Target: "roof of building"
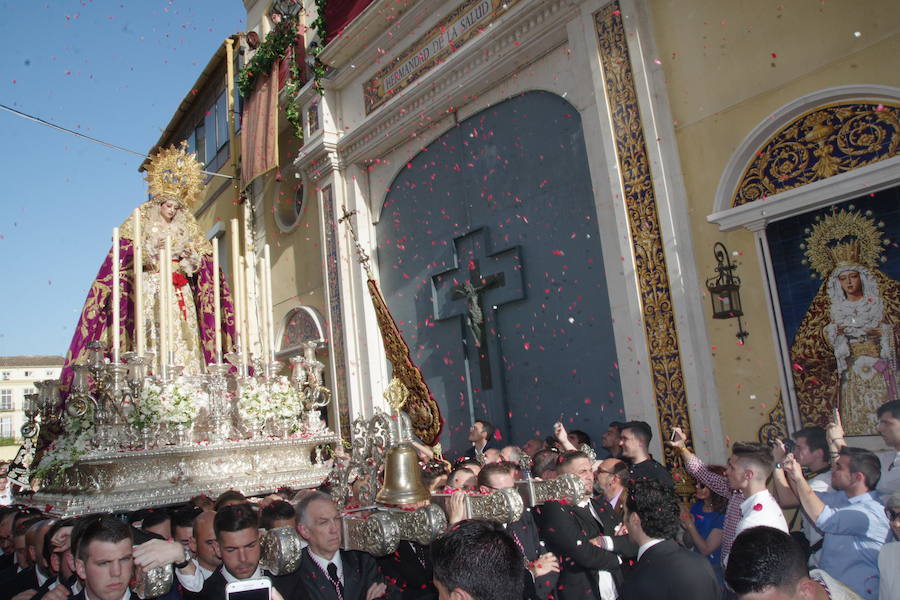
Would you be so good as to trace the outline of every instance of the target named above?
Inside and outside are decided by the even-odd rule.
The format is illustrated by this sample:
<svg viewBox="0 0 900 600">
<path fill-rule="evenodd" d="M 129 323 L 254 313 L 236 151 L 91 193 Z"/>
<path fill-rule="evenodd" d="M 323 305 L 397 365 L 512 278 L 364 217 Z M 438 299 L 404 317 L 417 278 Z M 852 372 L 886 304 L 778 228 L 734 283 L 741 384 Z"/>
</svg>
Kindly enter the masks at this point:
<svg viewBox="0 0 900 600">
<path fill-rule="evenodd" d="M 65 361 L 64 357 L 52 355 L 50 356 L 0 356 L 0 367 L 46 367 L 55 366 L 62 367 Z"/>
<path fill-rule="evenodd" d="M 153 155 L 165 146 L 172 144 L 184 118 L 188 115 L 203 91 L 225 59 L 226 55 L 226 40 L 240 41 L 241 33 L 235 33 L 223 40 L 194 84 L 182 100 L 168 124 L 158 140 L 148 152 L 148 156 L 139 167 L 139 172 L 145 171 L 150 161 L 149 157 Z"/>
</svg>

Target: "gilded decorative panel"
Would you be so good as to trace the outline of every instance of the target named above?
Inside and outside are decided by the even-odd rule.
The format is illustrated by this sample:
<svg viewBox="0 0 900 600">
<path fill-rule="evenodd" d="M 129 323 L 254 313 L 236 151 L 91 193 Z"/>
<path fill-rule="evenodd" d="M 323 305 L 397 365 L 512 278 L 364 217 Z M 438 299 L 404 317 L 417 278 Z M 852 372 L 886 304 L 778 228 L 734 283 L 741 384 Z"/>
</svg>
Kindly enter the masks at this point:
<svg viewBox="0 0 900 600">
<path fill-rule="evenodd" d="M 668 431 L 674 426 L 681 427 L 690 436 L 688 408 L 673 304 L 655 194 L 625 32 L 618 2 L 611 2 L 594 15 L 605 88 L 628 221 L 641 300 L 644 325 L 660 430 Z M 666 447 L 666 462 L 673 467 L 675 455 Z"/>
<path fill-rule="evenodd" d="M 732 206 L 735 207 L 886 159 L 896 155 L 900 146 L 900 107 L 873 101 L 856 101 L 838 103 L 820 107 L 797 118 L 780 130 L 759 148 L 743 175 L 732 200 Z"/>
</svg>

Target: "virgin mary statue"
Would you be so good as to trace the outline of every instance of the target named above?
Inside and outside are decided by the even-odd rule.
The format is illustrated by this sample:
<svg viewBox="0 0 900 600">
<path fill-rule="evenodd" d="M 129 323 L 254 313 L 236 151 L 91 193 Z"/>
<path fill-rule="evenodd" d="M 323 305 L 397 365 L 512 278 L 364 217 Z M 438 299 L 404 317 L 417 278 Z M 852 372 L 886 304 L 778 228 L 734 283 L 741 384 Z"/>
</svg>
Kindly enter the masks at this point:
<svg viewBox="0 0 900 600">
<path fill-rule="evenodd" d="M 198 374 L 217 359 L 214 296 L 214 277 L 219 277 L 222 353 L 228 352 L 234 346 L 234 312 L 229 292 L 222 272 L 213 273 L 212 245 L 200 232 L 191 210 L 203 189 L 202 167 L 183 142 L 181 147 L 163 149 L 151 158 L 147 173 L 150 200 L 144 203 L 120 227 L 118 255 L 121 278 L 120 309 L 120 354 L 135 350 L 135 325 L 138 318 L 143 321 L 151 373 L 160 374 L 160 291 L 168 286 L 171 290 L 168 322 L 172 324 L 170 354 L 175 364 L 184 367 L 184 374 Z M 110 249 L 90 289 L 67 354 L 61 377 L 62 391 L 67 392 L 73 376 L 73 366 L 86 361 L 88 343 L 101 341 L 112 357 L 112 264 L 114 252 Z M 139 243 L 143 262 L 141 268 L 143 314 L 135 315 L 135 248 Z M 160 257 L 167 238 L 171 248 L 171 281 L 163 281 L 160 274 Z"/>
<path fill-rule="evenodd" d="M 801 414 L 806 424 L 825 424 L 831 417 L 831 409 L 839 409 L 846 435 L 871 435 L 876 432 L 878 407 L 885 402 L 898 399 L 897 381 L 898 375 L 897 350 L 900 346 L 900 284 L 876 268 L 882 249 L 881 233 L 871 217 L 854 212 L 852 205 L 849 211 L 835 211 L 821 219 L 809 233 L 805 247 L 808 263 L 825 279 L 799 327 L 791 348 L 795 387 Z"/>
</svg>

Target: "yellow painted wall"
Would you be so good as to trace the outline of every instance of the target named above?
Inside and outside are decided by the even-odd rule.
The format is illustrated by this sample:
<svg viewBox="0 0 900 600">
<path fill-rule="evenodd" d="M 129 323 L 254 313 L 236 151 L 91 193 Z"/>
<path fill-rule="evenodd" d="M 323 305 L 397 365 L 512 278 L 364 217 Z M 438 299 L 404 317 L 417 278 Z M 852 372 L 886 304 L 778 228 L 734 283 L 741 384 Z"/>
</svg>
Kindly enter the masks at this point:
<svg viewBox="0 0 900 600">
<path fill-rule="evenodd" d="M 771 322 L 763 293 L 764 285 L 753 234 L 745 230 L 724 233 L 705 219 L 712 212 L 716 187 L 731 155 L 752 129 L 778 108 L 799 97 L 825 88 L 851 84 L 876 84 L 900 87 L 900 7 L 896 0 L 867 0 L 863 2 L 798 0 L 765 1 L 709 0 L 650 0 L 658 58 L 665 75 L 689 205 L 698 272 L 702 279 L 713 274 L 712 244 L 720 240 L 736 255 L 731 258 L 739 264 L 746 329 L 751 333 L 744 347 L 736 343 L 737 320 L 713 321 L 707 300 L 707 324 L 725 433 L 735 440 L 754 440 L 779 390 L 777 360 Z"/>
</svg>

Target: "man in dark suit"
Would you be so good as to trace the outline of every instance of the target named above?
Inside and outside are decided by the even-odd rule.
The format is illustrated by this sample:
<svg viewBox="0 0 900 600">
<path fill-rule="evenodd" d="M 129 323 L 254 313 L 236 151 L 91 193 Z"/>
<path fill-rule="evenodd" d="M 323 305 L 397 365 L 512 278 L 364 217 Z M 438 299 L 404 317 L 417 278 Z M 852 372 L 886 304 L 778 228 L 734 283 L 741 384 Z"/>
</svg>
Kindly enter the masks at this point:
<svg viewBox="0 0 900 600">
<path fill-rule="evenodd" d="M 304 496 L 296 505 L 298 529 L 301 536 L 309 545 L 303 549 L 300 567 L 295 573 L 274 579 L 276 586 L 280 584 L 285 591 L 284 600 L 297 600 L 308 597 L 313 600 L 371 600 L 385 596 L 386 585 L 378 570 L 375 559 L 369 553 L 341 550 L 341 515 L 330 496 L 318 491 Z"/>
<path fill-rule="evenodd" d="M 635 553 L 635 545 L 625 536 L 615 536 L 615 529 L 619 523 L 618 516 L 604 499 L 590 497 L 593 481 L 592 465 L 587 455 L 579 451 L 569 451 L 561 456 L 557 469 L 560 474 L 572 473 L 577 475 L 585 485 L 585 494 L 579 503 L 546 502 L 534 511 L 540 525 L 541 537 L 546 543 L 548 549 L 559 557 L 561 570 L 556 591 L 557 599 L 562 600 L 593 598 L 614 598 L 624 579 L 621 567 L 623 561 Z"/>
<path fill-rule="evenodd" d="M 506 530 L 512 537 L 523 553 L 528 565 L 524 575 L 523 598 L 533 600 L 548 597 L 556 588 L 559 571 L 559 560 L 553 553 L 545 551 L 542 545 L 538 527 L 529 508 L 524 510 L 519 520 L 504 526 Z M 515 488 L 515 481 L 512 465 L 502 462 L 486 464 L 480 471 L 478 477 L 479 491 L 486 494 L 498 490 Z"/>
<path fill-rule="evenodd" d="M 47 570 L 40 567 L 37 560 L 38 554 L 42 554 L 43 542 L 43 535 L 52 523 L 52 521 L 35 517 L 20 522 L 16 525 L 17 530 L 14 535 L 16 547 L 17 561 L 21 569 L 11 580 L 0 588 L 0 600 L 8 600 L 27 590 L 36 590 L 43 584 L 48 577 Z"/>
<path fill-rule="evenodd" d="M 489 422 L 485 420 L 476 420 L 470 429 L 468 439 L 473 445 L 460 457 L 477 458 L 489 449 L 496 449 L 499 453 L 500 447 L 494 441 L 495 427 Z"/>
<path fill-rule="evenodd" d="M 637 564 L 626 581 L 623 589 L 622 600 L 679 600 L 689 598 L 693 600 L 719 600 L 720 589 L 708 560 L 700 554 L 692 552 L 680 546 L 674 539 L 679 530 L 679 506 L 673 491 L 657 480 L 634 481 L 630 486 L 626 500 L 625 519 L 629 536 L 639 547 Z"/>
<path fill-rule="evenodd" d="M 649 452 L 649 444 L 652 439 L 652 431 L 650 425 L 643 421 L 629 421 L 622 426 L 619 443 L 622 450 L 620 458 L 626 459 L 630 464 L 629 477 L 634 480 L 641 480 L 650 479 L 658 481 L 670 488 L 674 488 L 674 481 L 671 475 L 665 467 L 653 459 Z"/>
<path fill-rule="evenodd" d="M 521 600 L 524 563 L 523 555 L 510 535 L 499 524 L 478 520 L 464 520 L 453 526 L 431 544 L 435 584 L 442 598 L 451 598 L 457 600 Z"/>
<path fill-rule="evenodd" d="M 67 518 L 55 521 L 44 534 L 43 549 L 43 560 L 50 575 L 31 600 L 40 600 L 44 598 L 53 598 L 62 593 L 62 589 L 67 590 L 65 596 L 70 595 L 72 583 L 77 579 L 74 572 L 74 561 L 71 551 L 71 535 L 76 518 Z M 57 592 L 48 596 L 49 592 L 57 588 L 63 588 Z"/>
<path fill-rule="evenodd" d="M 219 510 L 215 515 L 213 522 L 215 537 L 213 547 L 216 554 L 223 563 L 204 581 L 202 589 L 198 596 L 202 600 L 224 600 L 226 584 L 237 581 L 258 578 L 269 575 L 260 568 L 260 534 L 257 515 L 250 503 L 242 503 L 227 506 Z M 286 581 L 282 578 L 272 577 L 274 587 L 284 596 L 292 591 L 282 586 Z M 188 567 L 189 559 L 175 565 L 180 569 L 182 564 Z M 173 541 L 168 544 L 178 544 Z"/>
<path fill-rule="evenodd" d="M 132 528 L 108 513 L 95 517 L 91 517 L 91 521 L 85 526 L 78 537 L 74 548 L 76 573 L 83 583 L 83 589 L 71 598 L 73 600 L 123 600 L 129 592 L 129 585 L 133 572 L 132 547 L 133 543 Z"/>
<path fill-rule="evenodd" d="M 0 555 L 0 572 L 4 572 L 5 574 L 0 581 L 9 579 L 17 572 L 14 558 L 13 533 L 14 519 L 18 512 L 17 508 L 4 506 L 0 508 L 0 551 L 2 551 L 2 555 Z"/>
</svg>

